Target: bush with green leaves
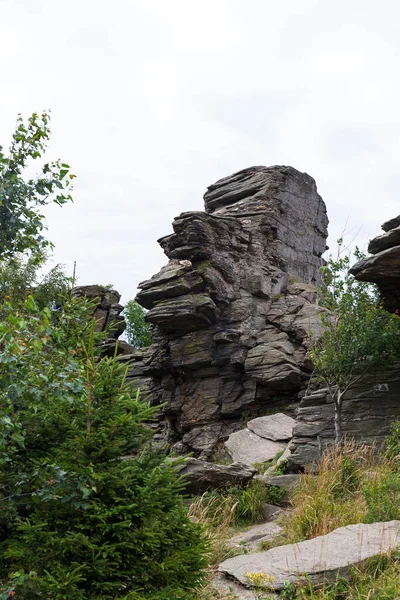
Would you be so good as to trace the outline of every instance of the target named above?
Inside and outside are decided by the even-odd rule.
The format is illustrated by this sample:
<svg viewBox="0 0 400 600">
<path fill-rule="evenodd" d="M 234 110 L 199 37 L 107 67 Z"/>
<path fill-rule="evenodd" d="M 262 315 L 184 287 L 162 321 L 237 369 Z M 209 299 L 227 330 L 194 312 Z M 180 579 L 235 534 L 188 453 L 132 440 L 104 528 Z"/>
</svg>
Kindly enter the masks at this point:
<svg viewBox="0 0 400 600">
<path fill-rule="evenodd" d="M 126 328 L 125 332 L 129 342 L 131 344 L 136 348 L 149 347 L 152 342 L 152 336 L 150 326 L 145 320 L 145 310 L 134 300 L 129 300 L 126 305 L 123 313 L 126 323 Z"/>
<path fill-rule="evenodd" d="M 155 418 L 155 409 L 148 406 L 126 381 L 128 368 L 114 358 L 102 357 L 101 348 L 109 332 L 96 332 L 93 316 L 95 306 L 84 299 L 72 297 L 69 280 L 58 266 L 41 278 L 45 247 L 51 245 L 41 236 L 45 227 L 39 207 L 53 201 L 60 205 L 70 200 L 69 190 L 72 178 L 68 165 L 59 161 L 45 164 L 38 178 L 25 180 L 24 172 L 30 161 L 41 158 L 49 138 L 49 114 L 32 115 L 26 124 L 19 117 L 8 157 L 0 152 L 0 392 L 0 600 L 44 598 L 48 600 L 169 600 L 190 599 L 202 578 L 207 562 L 208 545 L 201 526 L 191 521 L 183 504 L 183 482 L 179 474 L 180 464 L 152 448 L 148 422 Z M 51 311 L 50 302 L 60 303 L 58 311 Z"/>
<path fill-rule="evenodd" d="M 12 301 L 6 304 L 0 324 L 0 556 L 0 592 L 5 597 L 14 591 L 18 598 L 75 599 L 157 599 L 190 598 L 191 590 L 201 581 L 207 547 L 200 525 L 191 522 L 183 505 L 182 484 L 176 462 L 155 451 L 148 443 L 151 433 L 144 423 L 154 418 L 154 409 L 145 404 L 126 382 L 126 367 L 113 358 L 99 358 L 97 349 L 105 335 L 95 332 L 92 318 L 93 306 L 80 299 L 69 298 L 56 316 L 47 308 L 40 310 L 32 297 L 28 296 L 23 307 L 15 311 Z"/>
<path fill-rule="evenodd" d="M 400 421 L 394 421 L 391 426 L 390 434 L 386 440 L 386 453 L 388 457 L 397 461 L 400 469 Z"/>
<path fill-rule="evenodd" d="M 1 145 L 0 150 L 0 258 L 7 258 L 26 251 L 36 253 L 51 245 L 43 236 L 44 218 L 40 211 L 43 206 L 52 202 L 61 206 L 71 200 L 71 183 L 75 176 L 71 173 L 69 165 L 58 160 L 45 163 L 41 168 L 41 173 L 35 177 L 26 177 L 26 171 L 34 160 L 42 160 L 50 138 L 50 113 L 45 111 L 40 114 L 34 112 L 25 122 L 19 114 L 8 154 L 4 153 Z"/>
<path fill-rule="evenodd" d="M 60 265 L 55 265 L 46 273 L 42 273 L 46 263 L 46 256 L 36 254 L 27 256 L 22 254 L 6 259 L 0 260 L 0 306 L 4 306 L 6 302 L 12 300 L 12 305 L 16 308 L 23 305 L 28 294 L 32 295 L 39 308 L 61 305 L 68 294 L 72 284 L 72 278 L 68 277 Z"/>
</svg>

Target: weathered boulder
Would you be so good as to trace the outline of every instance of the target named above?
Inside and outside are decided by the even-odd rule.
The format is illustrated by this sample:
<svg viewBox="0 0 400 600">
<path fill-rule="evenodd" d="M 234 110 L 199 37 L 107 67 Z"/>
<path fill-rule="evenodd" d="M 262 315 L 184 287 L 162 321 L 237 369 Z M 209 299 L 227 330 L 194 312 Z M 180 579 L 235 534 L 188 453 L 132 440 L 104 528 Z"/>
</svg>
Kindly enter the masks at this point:
<svg viewBox="0 0 400 600">
<path fill-rule="evenodd" d="M 269 551 L 240 555 L 225 561 L 218 567 L 220 572 L 233 578 L 246 587 L 251 587 L 251 574 L 258 574 L 257 580 L 260 586 L 278 591 L 283 589 L 285 582 L 297 584 L 308 582 L 314 587 L 320 587 L 323 583 L 333 581 L 339 576 L 345 577 L 350 575 L 350 567 L 359 565 L 369 558 L 388 553 L 396 549 L 400 544 L 400 520 L 380 523 L 351 525 L 339 528 L 328 534 L 295 544 L 291 544 L 274 548 Z M 261 576 L 266 576 L 263 584 Z"/>
<path fill-rule="evenodd" d="M 139 380 L 144 379 L 153 404 L 163 404 L 162 414 L 167 424 L 169 440 L 182 452 L 191 451 L 203 458 L 211 459 L 216 444 L 243 426 L 243 419 L 261 416 L 273 409 L 292 410 L 298 394 L 307 384 L 312 368 L 307 353 L 307 333 L 318 330 L 321 310 L 315 303 L 315 287 L 320 281 L 321 256 L 326 247 L 327 219 L 325 204 L 317 192 L 314 179 L 289 167 L 252 167 L 221 180 L 209 187 L 204 197 L 206 212 L 185 212 L 173 221 L 173 233 L 158 241 L 170 261 L 159 273 L 141 284 L 137 301 L 149 310 L 146 317 L 153 329 L 153 344 L 142 365 L 137 360 L 133 369 Z"/>
<path fill-rule="evenodd" d="M 398 215 L 398 216 L 391 219 L 382 224 L 382 229 L 386 232 L 391 231 L 389 230 L 394 229 L 399 226 L 400 226 L 400 215 Z"/>
<path fill-rule="evenodd" d="M 233 580 L 229 580 L 221 574 L 218 574 L 213 578 L 212 583 L 214 588 L 218 594 L 219 600 L 261 600 L 258 592 L 245 588 Z M 273 594 L 268 594 L 268 600 L 278 600 L 280 596 Z"/>
<path fill-rule="evenodd" d="M 257 470 L 240 463 L 233 463 L 229 465 L 221 465 L 200 460 L 193 458 L 189 458 L 180 472 L 181 475 L 185 475 L 185 479 L 187 483 L 186 489 L 188 493 L 197 494 L 201 494 L 208 490 L 226 486 L 241 486 L 245 485 L 252 479 Z"/>
<path fill-rule="evenodd" d="M 234 461 L 239 461 L 247 465 L 253 465 L 257 463 L 261 463 L 272 460 L 279 451 L 284 451 L 285 445 L 281 443 L 270 440 L 259 436 L 246 428 L 230 435 L 228 439 L 224 444 L 229 454 Z"/>
<path fill-rule="evenodd" d="M 295 425 L 295 420 L 289 416 L 282 413 L 276 413 L 274 414 L 265 416 L 254 419 L 247 423 L 247 428 L 254 433 L 261 437 L 274 441 L 286 441 L 291 439 L 294 425 Z"/>
</svg>

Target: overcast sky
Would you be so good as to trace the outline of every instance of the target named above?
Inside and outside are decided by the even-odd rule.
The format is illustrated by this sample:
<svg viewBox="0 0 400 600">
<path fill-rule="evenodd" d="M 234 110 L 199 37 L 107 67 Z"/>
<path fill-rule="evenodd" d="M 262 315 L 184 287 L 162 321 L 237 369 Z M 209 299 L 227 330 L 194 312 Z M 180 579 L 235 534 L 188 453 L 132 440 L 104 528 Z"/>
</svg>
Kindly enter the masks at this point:
<svg viewBox="0 0 400 600">
<path fill-rule="evenodd" d="M 400 213 L 400 35 L 400 3 L 396 0 L 223 0 L 0 0 L 0 144 L 7 146 L 19 112 L 25 115 L 51 107 L 53 136 L 48 158 L 63 158 L 77 176 L 73 205 L 48 210 L 49 236 L 56 246 L 55 259 L 65 264 L 69 273 L 76 259 L 80 284 L 111 283 L 123 294 L 123 302 L 134 296 L 138 282 L 152 276 L 167 260 L 155 240 L 171 232 L 171 221 L 182 211 L 203 210 L 202 196 L 208 184 L 250 165 L 290 165 L 313 176 L 328 207 L 332 245 L 348 221 L 349 227 L 362 228 L 357 239 L 360 245 L 379 233 L 381 222 Z"/>
</svg>

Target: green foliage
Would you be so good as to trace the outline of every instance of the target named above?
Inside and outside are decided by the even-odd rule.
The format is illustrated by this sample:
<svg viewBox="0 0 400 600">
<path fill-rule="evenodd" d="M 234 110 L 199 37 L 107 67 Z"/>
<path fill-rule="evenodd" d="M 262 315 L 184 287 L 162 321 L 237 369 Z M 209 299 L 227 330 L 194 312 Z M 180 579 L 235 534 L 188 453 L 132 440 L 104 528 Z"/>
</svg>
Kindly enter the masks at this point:
<svg viewBox="0 0 400 600">
<path fill-rule="evenodd" d="M 369 284 L 356 281 L 349 271 L 350 265 L 350 256 L 340 256 L 341 240 L 339 240 L 339 256 L 337 260 L 329 259 L 327 266 L 323 268 L 324 284 L 320 289 L 321 303 L 330 311 L 322 315 L 322 336 L 311 341 L 310 355 L 316 370 L 316 377 L 328 386 L 335 404 L 335 416 L 336 442 L 342 442 L 341 423 L 341 411 L 343 395 L 368 373 L 378 372 L 400 357 L 400 317 L 384 310 L 380 304 L 377 288 Z M 360 260 L 364 256 L 356 249 L 355 257 Z"/>
<path fill-rule="evenodd" d="M 388 437 L 386 441 L 386 450 L 388 457 L 400 461 L 400 421 L 394 421 L 391 426 L 391 433 Z"/>
<path fill-rule="evenodd" d="M 285 519 L 283 526 L 290 542 L 297 542 L 329 533 L 339 527 L 354 523 L 370 523 L 400 519 L 400 482 L 399 463 L 384 452 L 377 454 L 376 449 L 363 446 L 358 447 L 352 442 L 345 441 L 342 448 L 335 446 L 325 453 L 318 464 L 318 475 L 307 474 L 301 475 L 293 495 L 294 512 Z"/>
<path fill-rule="evenodd" d="M 266 504 L 275 504 L 280 502 L 286 494 L 279 487 L 266 485 L 261 481 L 251 480 L 246 487 L 238 487 L 234 486 L 207 491 L 202 497 L 202 506 L 213 506 L 216 500 L 231 510 L 231 525 L 239 525 L 255 523 L 262 521 L 266 514 Z M 217 526 L 220 519 L 225 519 L 225 514 L 215 511 L 215 521 L 212 526 Z"/>
<path fill-rule="evenodd" d="M 71 278 L 67 277 L 60 265 L 54 266 L 50 271 L 45 274 L 42 273 L 46 256 L 31 255 L 29 256 L 17 255 L 11 258 L 0 260 L 0 305 L 4 305 L 6 302 L 11 300 L 14 308 L 23 306 L 28 293 L 32 295 L 39 308 L 43 308 L 53 305 L 57 305 L 61 304 L 68 294 L 72 284 Z"/>
<path fill-rule="evenodd" d="M 123 313 L 126 323 L 126 333 L 130 344 L 137 348 L 147 347 L 151 345 L 152 341 L 152 337 L 149 324 L 145 320 L 145 311 L 135 300 L 129 300 L 126 305 Z"/>
<path fill-rule="evenodd" d="M 280 594 L 281 599 L 292 600 L 394 600 L 400 597 L 400 565 L 399 556 L 395 553 L 390 556 L 383 555 L 374 559 L 367 560 L 362 566 L 351 569 L 349 579 L 339 577 L 331 583 L 323 585 L 321 589 L 315 590 L 309 582 L 301 586 L 287 582 Z"/>
<path fill-rule="evenodd" d="M 189 591 L 201 581 L 207 547 L 199 525 L 191 522 L 183 505 L 181 480 L 177 463 L 152 450 L 147 443 L 152 434 L 144 424 L 155 417 L 154 409 L 143 403 L 126 382 L 126 368 L 115 359 L 99 358 L 97 349 L 106 334 L 95 333 L 91 304 L 81 299 L 68 299 L 54 322 L 50 309 L 40 310 L 32 296 L 28 296 L 23 307 L 16 309 L 10 301 L 6 303 L 0 323 L 0 530 L 0 579 L 3 583 L 0 593 L 16 592 L 18 598 L 28 599 L 39 596 L 51 599 L 145 599 L 189 598 Z"/>
<path fill-rule="evenodd" d="M 31 161 L 42 158 L 50 138 L 50 116 L 47 111 L 41 114 L 33 113 L 26 123 L 19 114 L 8 155 L 3 152 L 3 147 L 0 146 L 0 258 L 7 258 L 27 250 L 34 253 L 42 251 L 49 244 L 42 235 L 45 228 L 43 221 L 43 216 L 40 212 L 40 207 L 53 202 L 61 206 L 72 199 L 70 194 L 71 182 L 75 176 L 70 173 L 70 166 L 58 160 L 46 163 L 42 166 L 40 175 L 34 178 L 24 178 L 24 174 Z"/>
</svg>

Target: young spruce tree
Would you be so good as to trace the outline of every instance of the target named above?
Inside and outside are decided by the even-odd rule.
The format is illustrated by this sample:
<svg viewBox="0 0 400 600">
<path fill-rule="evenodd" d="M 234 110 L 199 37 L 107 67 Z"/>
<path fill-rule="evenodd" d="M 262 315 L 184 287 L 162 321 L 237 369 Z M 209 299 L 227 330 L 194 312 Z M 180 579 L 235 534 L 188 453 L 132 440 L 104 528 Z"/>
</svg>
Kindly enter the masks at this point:
<svg viewBox="0 0 400 600">
<path fill-rule="evenodd" d="M 61 310 L 53 311 L 28 292 L 23 302 L 20 294 L 7 294 L 5 288 L 1 308 L 0 339 L 0 599 L 30 600 L 36 598 L 51 600 L 190 600 L 193 589 L 202 579 L 206 562 L 207 545 L 199 525 L 190 521 L 183 503 L 183 483 L 179 475 L 179 465 L 153 449 L 148 442 L 151 434 L 145 423 L 155 417 L 155 409 L 148 407 L 126 381 L 127 367 L 120 364 L 116 358 L 101 358 L 100 348 L 105 334 L 95 332 L 92 305 L 84 300 L 66 296 Z M 34 251 L 39 240 L 33 235 Z M 2 257 L 13 258 L 8 250 Z M 17 236 L 16 249 L 22 250 Z"/>
</svg>

